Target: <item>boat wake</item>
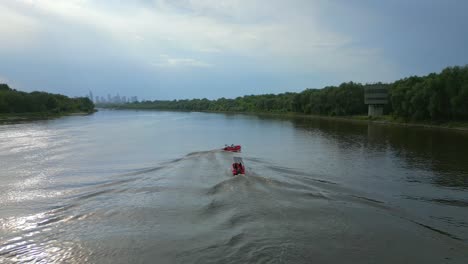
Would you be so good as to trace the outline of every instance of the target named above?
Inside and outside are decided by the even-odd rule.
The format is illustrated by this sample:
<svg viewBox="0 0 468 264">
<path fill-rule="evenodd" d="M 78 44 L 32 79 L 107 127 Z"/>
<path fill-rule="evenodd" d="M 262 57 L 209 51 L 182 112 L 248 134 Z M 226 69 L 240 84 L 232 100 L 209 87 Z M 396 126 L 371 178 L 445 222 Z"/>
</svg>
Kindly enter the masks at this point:
<svg viewBox="0 0 468 264">
<path fill-rule="evenodd" d="M 296 170 L 243 154 L 214 150 L 189 153 L 183 157 L 165 162 L 153 167 L 140 168 L 96 179 L 73 189 L 61 184 L 51 188 L 64 194 L 52 198 L 35 212 L 18 217 L 18 209 L 10 206 L 11 216 L 0 218 L 0 258 L 12 262 L 90 262 L 94 263 L 127 262 L 151 262 L 157 259 L 162 263 L 178 262 L 183 263 L 241 263 L 286 262 L 290 263 L 335 262 L 359 263 L 364 256 L 380 263 L 413 262 L 440 263 L 445 252 L 451 252 L 451 263 L 461 263 L 468 258 L 466 241 L 453 234 L 429 225 L 395 207 L 390 203 L 350 189 L 323 177 Z M 230 169 L 233 157 L 242 157 L 246 168 L 245 175 L 232 176 Z"/>
</svg>

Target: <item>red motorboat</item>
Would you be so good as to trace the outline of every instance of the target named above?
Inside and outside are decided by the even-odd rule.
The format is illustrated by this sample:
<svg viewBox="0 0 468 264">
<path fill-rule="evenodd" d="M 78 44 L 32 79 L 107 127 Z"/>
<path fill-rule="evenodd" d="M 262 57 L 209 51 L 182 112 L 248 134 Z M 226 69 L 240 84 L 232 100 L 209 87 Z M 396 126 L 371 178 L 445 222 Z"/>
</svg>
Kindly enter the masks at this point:
<svg viewBox="0 0 468 264">
<path fill-rule="evenodd" d="M 242 159 L 238 157 L 234 157 L 234 162 L 231 167 L 233 176 L 235 176 L 241 174 L 245 174 L 245 165 L 244 167 Z"/>
<path fill-rule="evenodd" d="M 226 146 L 222 149 L 225 151 L 236 152 L 240 152 L 241 150 L 241 145 L 233 145 L 229 146 Z"/>
</svg>

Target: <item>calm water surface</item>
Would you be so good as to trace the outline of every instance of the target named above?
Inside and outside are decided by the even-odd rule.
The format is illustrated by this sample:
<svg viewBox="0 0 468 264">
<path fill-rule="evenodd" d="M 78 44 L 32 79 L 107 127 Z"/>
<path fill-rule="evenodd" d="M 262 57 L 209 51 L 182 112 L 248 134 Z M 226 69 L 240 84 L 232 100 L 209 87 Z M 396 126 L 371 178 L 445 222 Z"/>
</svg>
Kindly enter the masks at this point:
<svg viewBox="0 0 468 264">
<path fill-rule="evenodd" d="M 93 115 L 68 117 L 53 120 L 0 126 L 0 262 L 93 263 L 468 263 L 468 133 L 434 129 L 410 128 L 304 118 L 289 119 L 243 115 L 103 110 Z M 243 157 L 247 169 L 246 176 L 231 176 L 229 168 L 234 156 Z M 243 153 L 225 153 L 218 149 L 227 143 L 242 143 Z"/>
</svg>

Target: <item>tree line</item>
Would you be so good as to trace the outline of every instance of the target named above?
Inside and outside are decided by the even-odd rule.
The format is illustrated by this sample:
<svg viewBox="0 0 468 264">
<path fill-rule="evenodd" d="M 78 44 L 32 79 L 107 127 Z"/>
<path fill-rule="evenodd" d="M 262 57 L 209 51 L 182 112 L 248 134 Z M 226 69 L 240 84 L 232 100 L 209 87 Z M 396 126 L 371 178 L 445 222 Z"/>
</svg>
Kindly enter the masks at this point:
<svg viewBox="0 0 468 264">
<path fill-rule="evenodd" d="M 366 88 L 377 84 L 364 84 L 349 82 L 337 86 L 330 86 L 320 89 L 307 89 L 299 93 L 291 93 L 256 95 L 249 95 L 232 99 L 221 98 L 216 100 L 200 99 L 166 101 L 166 100 L 145 101 L 127 104 L 113 107 L 132 109 L 149 109 L 195 111 L 259 112 L 286 113 L 293 113 L 338 116 L 367 115 L 367 107 L 364 103 L 364 92 Z M 388 91 L 389 102 L 384 109 L 384 113 L 409 121 L 437 121 L 468 120 L 468 66 L 459 67 L 447 67 L 440 73 L 434 73 L 421 77 L 414 76 L 396 81 L 392 83 L 376 83 Z"/>
<path fill-rule="evenodd" d="M 19 91 L 12 89 L 6 84 L 0 84 L 0 113 L 55 113 L 88 112 L 94 111 L 94 104 L 90 99 L 85 97 L 75 98 L 70 98 L 66 96 L 58 94 L 53 94 L 45 92 L 41 92 L 35 91 L 30 93 Z"/>
<path fill-rule="evenodd" d="M 451 67 L 444 69 L 441 73 L 437 74 L 433 73 L 423 77 L 417 77 L 415 76 L 396 81 L 390 86 L 391 112 L 396 116 L 402 117 L 413 120 L 431 120 L 435 121 L 446 120 L 468 120 L 468 66 L 462 67 Z"/>
</svg>

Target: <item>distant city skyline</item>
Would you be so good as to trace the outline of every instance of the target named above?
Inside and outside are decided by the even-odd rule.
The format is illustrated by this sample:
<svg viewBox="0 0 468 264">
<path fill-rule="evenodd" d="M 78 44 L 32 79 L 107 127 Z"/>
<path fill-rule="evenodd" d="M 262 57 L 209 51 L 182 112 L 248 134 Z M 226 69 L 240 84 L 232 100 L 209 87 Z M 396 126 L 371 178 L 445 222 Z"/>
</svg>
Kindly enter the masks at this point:
<svg viewBox="0 0 468 264">
<path fill-rule="evenodd" d="M 171 0 L 120 1 L 74 0 L 61 1 L 49 0 L 34 1 L 26 0 L 6 1 L 0 0 L 0 26 L 0 37 L 0 82 L 7 83 L 13 88 L 25 91 L 39 90 L 79 97 L 91 90 L 97 95 L 124 94 L 146 99 L 227 98 L 253 94 L 296 92 L 309 88 L 321 88 L 350 81 L 365 83 L 391 82 L 404 77 L 440 72 L 444 67 L 468 64 L 468 20 L 466 16 L 468 1 L 415 0 L 367 1 L 253 0 L 249 1 L 229 0 L 222 1 L 214 0 L 193 1 Z"/>
<path fill-rule="evenodd" d="M 120 93 L 115 94 L 117 95 L 112 96 L 111 94 L 107 94 L 107 97 L 101 96 L 98 95 L 94 96 L 93 92 L 90 90 L 87 96 L 90 100 L 97 104 L 104 104 L 111 103 L 115 104 L 124 103 L 131 103 L 138 102 L 138 97 L 136 96 L 128 96 L 130 97 L 124 96 L 120 96 Z"/>
</svg>

